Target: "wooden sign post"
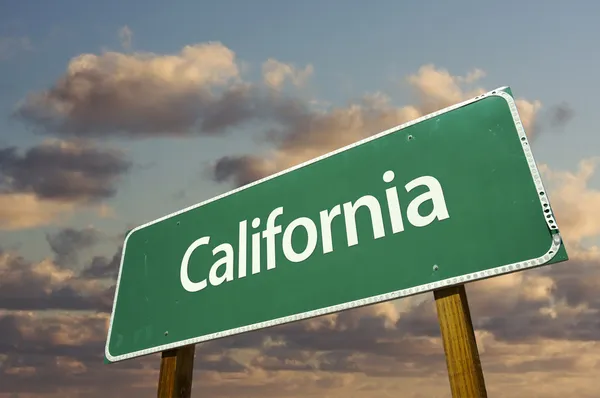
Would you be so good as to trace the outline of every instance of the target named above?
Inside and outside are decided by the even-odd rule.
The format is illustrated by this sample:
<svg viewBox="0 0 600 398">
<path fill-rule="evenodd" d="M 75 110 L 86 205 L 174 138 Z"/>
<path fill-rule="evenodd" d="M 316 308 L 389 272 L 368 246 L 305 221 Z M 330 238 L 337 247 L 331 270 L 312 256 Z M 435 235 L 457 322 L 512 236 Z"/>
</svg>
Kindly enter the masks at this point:
<svg viewBox="0 0 600 398">
<path fill-rule="evenodd" d="M 192 385 L 194 357 L 195 353 L 195 344 L 162 352 L 157 398 L 190 398 Z"/>
<path fill-rule="evenodd" d="M 487 398 L 487 394 L 472 322 L 469 309 L 468 302 L 464 285 L 458 285 L 433 291 L 435 299 L 444 348 L 452 394 L 453 398 Z"/>
</svg>

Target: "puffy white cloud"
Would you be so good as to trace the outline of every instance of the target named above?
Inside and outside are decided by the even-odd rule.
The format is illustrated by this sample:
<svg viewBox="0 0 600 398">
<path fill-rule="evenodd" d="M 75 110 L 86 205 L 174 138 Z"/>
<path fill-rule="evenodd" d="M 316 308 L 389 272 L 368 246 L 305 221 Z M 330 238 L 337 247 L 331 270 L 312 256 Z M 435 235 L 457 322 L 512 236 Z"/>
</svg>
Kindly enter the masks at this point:
<svg viewBox="0 0 600 398">
<path fill-rule="evenodd" d="M 577 172 L 552 170 L 548 165 L 540 165 L 540 170 L 550 193 L 549 197 L 556 214 L 557 221 L 565 239 L 572 242 L 578 242 L 583 239 L 600 235 L 600 190 L 588 186 L 590 179 L 594 174 L 600 158 L 590 158 L 580 160 Z"/>
<path fill-rule="evenodd" d="M 99 55 L 83 54 L 71 59 L 64 75 L 48 90 L 32 93 L 17 107 L 16 115 L 48 131 L 72 135 L 87 135 L 119 133 L 134 135 L 151 135 L 186 132 L 196 124 L 203 109 L 213 105 L 222 98 L 211 90 L 239 80 L 240 71 L 233 51 L 217 42 L 185 46 L 178 54 L 164 55 L 137 52 L 129 54 L 115 52 L 106 52 Z"/>
<path fill-rule="evenodd" d="M 270 58 L 262 66 L 263 79 L 267 86 L 279 90 L 288 78 L 294 86 L 299 87 L 304 86 L 314 72 L 314 68 L 310 64 L 301 69 L 291 64 L 287 64 L 274 59 Z"/>
</svg>

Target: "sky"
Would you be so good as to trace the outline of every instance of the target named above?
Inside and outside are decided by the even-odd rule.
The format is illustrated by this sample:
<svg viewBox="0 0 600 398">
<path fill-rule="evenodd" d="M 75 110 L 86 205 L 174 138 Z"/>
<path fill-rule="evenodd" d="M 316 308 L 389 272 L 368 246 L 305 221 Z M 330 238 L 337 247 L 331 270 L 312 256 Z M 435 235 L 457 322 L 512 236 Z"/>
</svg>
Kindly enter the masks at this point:
<svg viewBox="0 0 600 398">
<path fill-rule="evenodd" d="M 600 367 L 600 299 L 600 179 L 597 172 L 600 138 L 594 126 L 600 55 L 597 48 L 599 4 L 590 1 L 416 2 L 373 1 L 200 1 L 56 2 L 0 0 L 0 397 L 142 397 L 155 394 L 160 357 L 154 355 L 110 365 L 102 364 L 103 352 L 124 233 L 131 228 L 415 118 L 501 86 L 511 86 L 569 252 L 570 261 L 466 285 L 488 391 L 493 397 L 597 397 L 597 374 Z M 450 390 L 432 293 L 428 293 L 196 346 L 193 396 L 236 397 L 450 397 Z"/>
</svg>

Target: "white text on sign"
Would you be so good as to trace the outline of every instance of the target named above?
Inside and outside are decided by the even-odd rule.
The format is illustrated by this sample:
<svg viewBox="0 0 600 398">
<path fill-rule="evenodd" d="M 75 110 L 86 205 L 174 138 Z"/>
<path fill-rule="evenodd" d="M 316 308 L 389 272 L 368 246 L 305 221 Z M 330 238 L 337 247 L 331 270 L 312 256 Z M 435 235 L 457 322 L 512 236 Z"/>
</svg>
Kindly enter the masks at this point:
<svg viewBox="0 0 600 398">
<path fill-rule="evenodd" d="M 320 229 L 322 245 L 322 253 L 326 254 L 334 251 L 331 224 L 335 217 L 343 215 L 348 247 L 357 245 L 359 241 L 356 223 L 356 211 L 363 206 L 369 210 L 372 224 L 373 239 L 385 238 L 385 231 L 381 206 L 377 198 L 371 195 L 364 195 L 354 202 L 347 202 L 319 212 L 319 227 L 310 218 L 300 217 L 291 222 L 284 228 L 276 223 L 277 218 L 284 213 L 283 207 L 275 208 L 268 216 L 264 230 L 251 234 L 251 271 L 252 275 L 261 273 L 261 238 L 266 240 L 266 270 L 276 269 L 276 235 L 283 233 L 281 248 L 286 259 L 291 262 L 297 263 L 305 261 L 316 252 Z M 191 293 L 205 289 L 208 285 L 217 286 L 235 279 L 235 263 L 236 253 L 231 243 L 221 243 L 212 249 L 213 258 L 224 253 L 210 268 L 208 278 L 195 282 L 190 280 L 188 271 L 190 256 L 202 246 L 210 245 L 210 236 L 203 236 L 195 241 L 187 248 L 181 263 L 180 278 L 183 288 Z M 406 209 L 406 217 L 409 223 L 416 227 L 424 227 L 436 220 L 443 220 L 450 217 L 441 185 L 437 179 L 431 176 L 421 176 L 407 183 L 404 188 L 408 193 L 420 185 L 429 189 L 410 201 Z M 404 222 L 397 190 L 395 186 L 386 189 L 387 208 L 391 222 L 391 227 L 394 234 L 404 231 Z M 239 235 L 237 258 L 237 280 L 247 276 L 247 220 L 239 222 Z M 299 228 L 303 228 L 307 236 L 306 245 L 302 251 L 298 252 L 292 247 L 293 234 Z M 419 206 L 426 201 L 431 201 L 433 205 L 431 212 L 424 216 L 419 213 Z M 383 181 L 390 184 L 395 176 L 393 171 L 389 170 L 383 174 Z M 260 218 L 254 218 L 251 225 L 254 230 L 260 226 Z"/>
</svg>

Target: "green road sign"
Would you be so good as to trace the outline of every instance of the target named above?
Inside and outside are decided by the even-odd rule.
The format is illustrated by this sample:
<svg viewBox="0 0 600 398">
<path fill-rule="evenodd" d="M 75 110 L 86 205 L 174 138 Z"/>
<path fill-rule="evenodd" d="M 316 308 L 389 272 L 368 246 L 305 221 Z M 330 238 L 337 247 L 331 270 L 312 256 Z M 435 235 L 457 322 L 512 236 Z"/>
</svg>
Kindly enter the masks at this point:
<svg viewBox="0 0 600 398">
<path fill-rule="evenodd" d="M 113 362 L 200 342 L 517 271 L 568 259 L 550 204 L 509 88 L 501 88 L 397 127 L 230 192 L 132 229 L 125 240 L 105 352 L 107 361 Z"/>
</svg>

